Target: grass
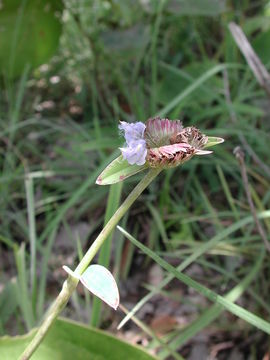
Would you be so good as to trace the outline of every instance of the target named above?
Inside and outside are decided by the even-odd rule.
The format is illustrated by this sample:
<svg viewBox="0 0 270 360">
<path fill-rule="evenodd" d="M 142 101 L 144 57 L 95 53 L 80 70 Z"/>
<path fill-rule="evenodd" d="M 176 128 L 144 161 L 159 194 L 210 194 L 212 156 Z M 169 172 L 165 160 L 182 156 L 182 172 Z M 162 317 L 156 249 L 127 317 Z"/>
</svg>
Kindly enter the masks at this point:
<svg viewBox="0 0 270 360">
<path fill-rule="evenodd" d="M 131 209 L 121 224 L 132 235 L 124 234 L 134 241 L 132 247 L 119 232 L 113 234 L 96 260 L 113 269 L 121 284 L 134 277 L 138 258 L 142 265 L 141 269 L 147 273 L 153 259 L 166 270 L 162 282 L 155 289 L 148 284 L 143 295 L 121 323 L 120 327 L 135 315 L 140 308 L 158 294 L 162 297 L 172 293 L 175 277 L 186 283 L 188 289 L 195 288 L 216 304 L 206 303 L 202 309 L 195 304 L 197 319 L 193 319 L 179 332 L 172 330 L 158 342 L 154 335 L 149 347 L 156 348 L 161 359 L 180 350 L 181 356 L 185 355 L 184 344 L 190 343 L 196 334 L 213 326 L 220 332 L 228 327 L 227 336 L 230 337 L 230 322 L 224 308 L 256 327 L 248 326 L 239 321 L 234 322 L 234 329 L 244 332 L 245 337 L 258 333 L 258 345 L 263 339 L 263 333 L 256 328 L 269 332 L 268 275 L 270 271 L 262 240 L 259 236 L 250 213 L 238 165 L 233 153 L 234 147 L 239 144 L 239 136 L 244 136 L 257 155 L 269 166 L 269 117 L 267 109 L 268 99 L 254 78 L 248 66 L 240 55 L 227 28 L 228 22 L 237 17 L 249 37 L 254 38 L 268 26 L 269 20 L 264 11 L 264 4 L 257 4 L 247 1 L 236 12 L 230 1 L 226 10 L 211 17 L 187 14 L 183 16 L 163 1 L 156 7 L 146 9 L 134 2 L 136 10 L 125 6 L 125 2 L 113 2 L 110 11 L 101 1 L 97 12 L 85 0 L 77 9 L 73 1 L 65 0 L 66 16 L 59 52 L 51 61 L 46 71 L 26 69 L 18 81 L 3 80 L 1 87 L 0 108 L 1 171 L 0 186 L 1 250 L 13 259 L 14 269 L 7 263 L 0 275 L 0 279 L 3 289 L 0 293 L 0 333 L 22 333 L 38 324 L 64 275 L 56 272 L 71 256 L 71 269 L 121 201 L 141 178 L 140 174 L 128 179 L 122 184 L 107 188 L 95 185 L 96 178 L 110 160 L 116 157 L 121 143 L 117 128 L 118 119 L 127 121 L 144 120 L 156 114 L 173 118 L 182 118 L 185 125 L 196 125 L 210 135 L 223 136 L 227 142 L 213 150 L 215 155 L 194 159 L 180 168 L 164 171 Z M 246 154 L 246 163 L 252 197 L 263 224 L 269 233 L 270 181 L 268 175 Z M 111 320 L 96 299 L 91 303 L 91 320 L 89 315 L 90 299 L 79 294 L 70 306 L 77 318 L 105 328 Z M 84 242 L 79 236 L 71 242 L 73 247 L 72 254 L 66 254 L 62 244 L 63 257 L 55 254 L 55 244 L 59 244 L 58 232 L 65 227 L 70 230 L 79 223 L 89 224 L 89 232 Z M 203 275 L 193 278 L 184 274 L 195 262 Z M 137 322 L 151 338 L 147 320 Z M 150 258 L 145 258 L 136 249 L 137 239 L 141 241 L 140 247 Z M 231 104 L 226 99 L 226 73 L 228 77 Z M 116 36 L 123 47 L 113 46 L 110 36 Z M 143 44 L 135 30 L 137 25 L 145 35 Z M 50 79 L 57 74 L 60 83 L 53 84 Z M 131 34 L 134 38 L 126 44 L 122 40 Z M 48 101 L 52 102 L 53 108 L 45 108 Z M 238 122 L 231 120 L 232 109 Z M 82 315 L 81 307 L 86 309 L 87 316 Z M 262 47 L 256 49 L 260 56 L 263 52 Z M 265 347 L 256 354 L 262 356 Z M 7 305 L 6 298 L 13 300 Z"/>
</svg>

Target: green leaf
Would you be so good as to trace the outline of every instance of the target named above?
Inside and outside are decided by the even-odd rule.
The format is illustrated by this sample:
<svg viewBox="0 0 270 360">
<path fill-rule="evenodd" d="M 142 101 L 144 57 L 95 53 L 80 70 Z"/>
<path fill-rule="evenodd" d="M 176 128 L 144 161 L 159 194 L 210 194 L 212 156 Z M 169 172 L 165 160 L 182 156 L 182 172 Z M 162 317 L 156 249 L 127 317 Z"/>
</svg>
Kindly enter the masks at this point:
<svg viewBox="0 0 270 360">
<path fill-rule="evenodd" d="M 16 294 L 16 290 L 17 286 L 16 281 L 10 280 L 12 281 L 7 282 L 3 289 L 1 290 L 0 297 L 0 323 L 2 326 L 6 324 L 10 318 L 12 314 L 14 314 L 15 311 L 18 305 L 18 300 Z"/>
<path fill-rule="evenodd" d="M 63 319 L 59 319 L 54 324 L 37 350 L 30 359 L 37 360 L 46 360 L 50 359 L 57 360 L 67 359 L 86 360 L 138 360 L 151 360 L 156 359 L 137 346 L 132 346 L 102 331 L 90 328 L 75 322 L 68 321 Z M 28 344 L 32 339 L 36 331 L 35 330 L 24 336 L 12 337 L 6 337 L 0 338 L 0 356 L 1 360 L 5 360 L 18 359 L 20 355 Z"/>
<path fill-rule="evenodd" d="M 115 280 L 112 274 L 103 266 L 98 264 L 94 264 L 89 266 L 84 272 L 80 278 L 81 283 L 92 293 L 98 297 L 110 306 L 116 310 L 119 305 L 119 293 L 117 285 Z"/>
<path fill-rule="evenodd" d="M 206 148 L 214 146 L 220 144 L 224 142 L 224 139 L 219 137 L 208 137 L 208 141 L 207 142 L 204 146 L 204 148 Z"/>
<path fill-rule="evenodd" d="M 127 161 L 123 159 L 122 155 L 120 155 L 120 156 L 111 162 L 104 170 L 99 176 L 95 182 L 99 185 L 107 185 L 116 183 L 122 181 L 131 176 L 147 168 L 149 166 L 145 165 L 140 166 L 138 165 L 130 165 Z"/>
<path fill-rule="evenodd" d="M 0 20 L 1 27 L 0 48 L 0 72 L 6 74 L 10 79 L 21 75 L 26 65 L 34 68 L 48 61 L 55 51 L 57 49 L 62 27 L 59 16 L 63 6 L 61 1 L 47 0 L 3 0 L 1 3 Z M 56 15 L 58 10 L 58 18 Z"/>
</svg>

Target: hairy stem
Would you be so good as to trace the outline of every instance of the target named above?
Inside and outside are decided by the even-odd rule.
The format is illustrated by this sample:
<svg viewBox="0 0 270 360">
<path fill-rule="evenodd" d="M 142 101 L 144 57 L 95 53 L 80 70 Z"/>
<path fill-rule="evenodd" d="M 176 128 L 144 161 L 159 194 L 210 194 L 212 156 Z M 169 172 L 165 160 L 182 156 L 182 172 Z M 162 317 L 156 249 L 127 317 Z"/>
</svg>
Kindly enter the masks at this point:
<svg viewBox="0 0 270 360">
<path fill-rule="evenodd" d="M 80 262 L 75 270 L 75 274 L 81 275 L 86 269 L 106 239 L 133 203 L 140 195 L 143 191 L 159 173 L 162 169 L 154 169 L 149 170 L 145 177 L 140 182 L 132 191 L 108 222 L 91 246 Z M 61 291 L 56 299 L 48 311 L 43 322 L 34 337 L 21 356 L 19 360 L 25 360 L 29 359 L 42 341 L 56 318 L 64 308 L 73 292 L 76 288 L 79 280 L 74 277 L 70 276 L 64 283 Z"/>
</svg>

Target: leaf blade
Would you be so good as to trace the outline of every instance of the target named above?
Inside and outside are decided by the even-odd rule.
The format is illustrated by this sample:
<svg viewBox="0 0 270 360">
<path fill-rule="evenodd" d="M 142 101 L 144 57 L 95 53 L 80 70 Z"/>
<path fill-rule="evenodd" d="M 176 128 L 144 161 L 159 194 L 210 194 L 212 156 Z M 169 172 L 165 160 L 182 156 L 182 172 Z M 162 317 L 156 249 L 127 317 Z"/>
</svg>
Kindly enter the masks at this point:
<svg viewBox="0 0 270 360">
<path fill-rule="evenodd" d="M 108 185 L 116 183 L 122 181 L 131 176 L 134 175 L 139 172 L 146 169 L 149 165 L 130 165 L 127 161 L 123 159 L 122 155 L 120 155 L 107 166 L 98 177 L 96 181 L 97 185 Z"/>
</svg>

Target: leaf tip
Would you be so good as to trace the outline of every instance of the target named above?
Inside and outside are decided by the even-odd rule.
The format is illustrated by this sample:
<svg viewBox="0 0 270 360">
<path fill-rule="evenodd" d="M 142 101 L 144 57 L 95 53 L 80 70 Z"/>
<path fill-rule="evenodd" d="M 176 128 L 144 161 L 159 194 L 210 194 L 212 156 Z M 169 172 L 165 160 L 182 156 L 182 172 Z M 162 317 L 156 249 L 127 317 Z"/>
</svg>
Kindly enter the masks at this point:
<svg viewBox="0 0 270 360">
<path fill-rule="evenodd" d="M 119 300 L 115 305 L 111 304 L 111 306 L 116 312 L 119 306 Z"/>
<path fill-rule="evenodd" d="M 96 184 L 101 185 L 102 185 L 102 183 L 103 181 L 101 176 L 99 176 L 96 181 Z"/>
<path fill-rule="evenodd" d="M 221 144 L 226 141 L 224 140 L 226 139 L 219 137 L 208 137 L 208 140 L 204 147 L 204 148 L 211 147 L 216 145 Z"/>
</svg>

